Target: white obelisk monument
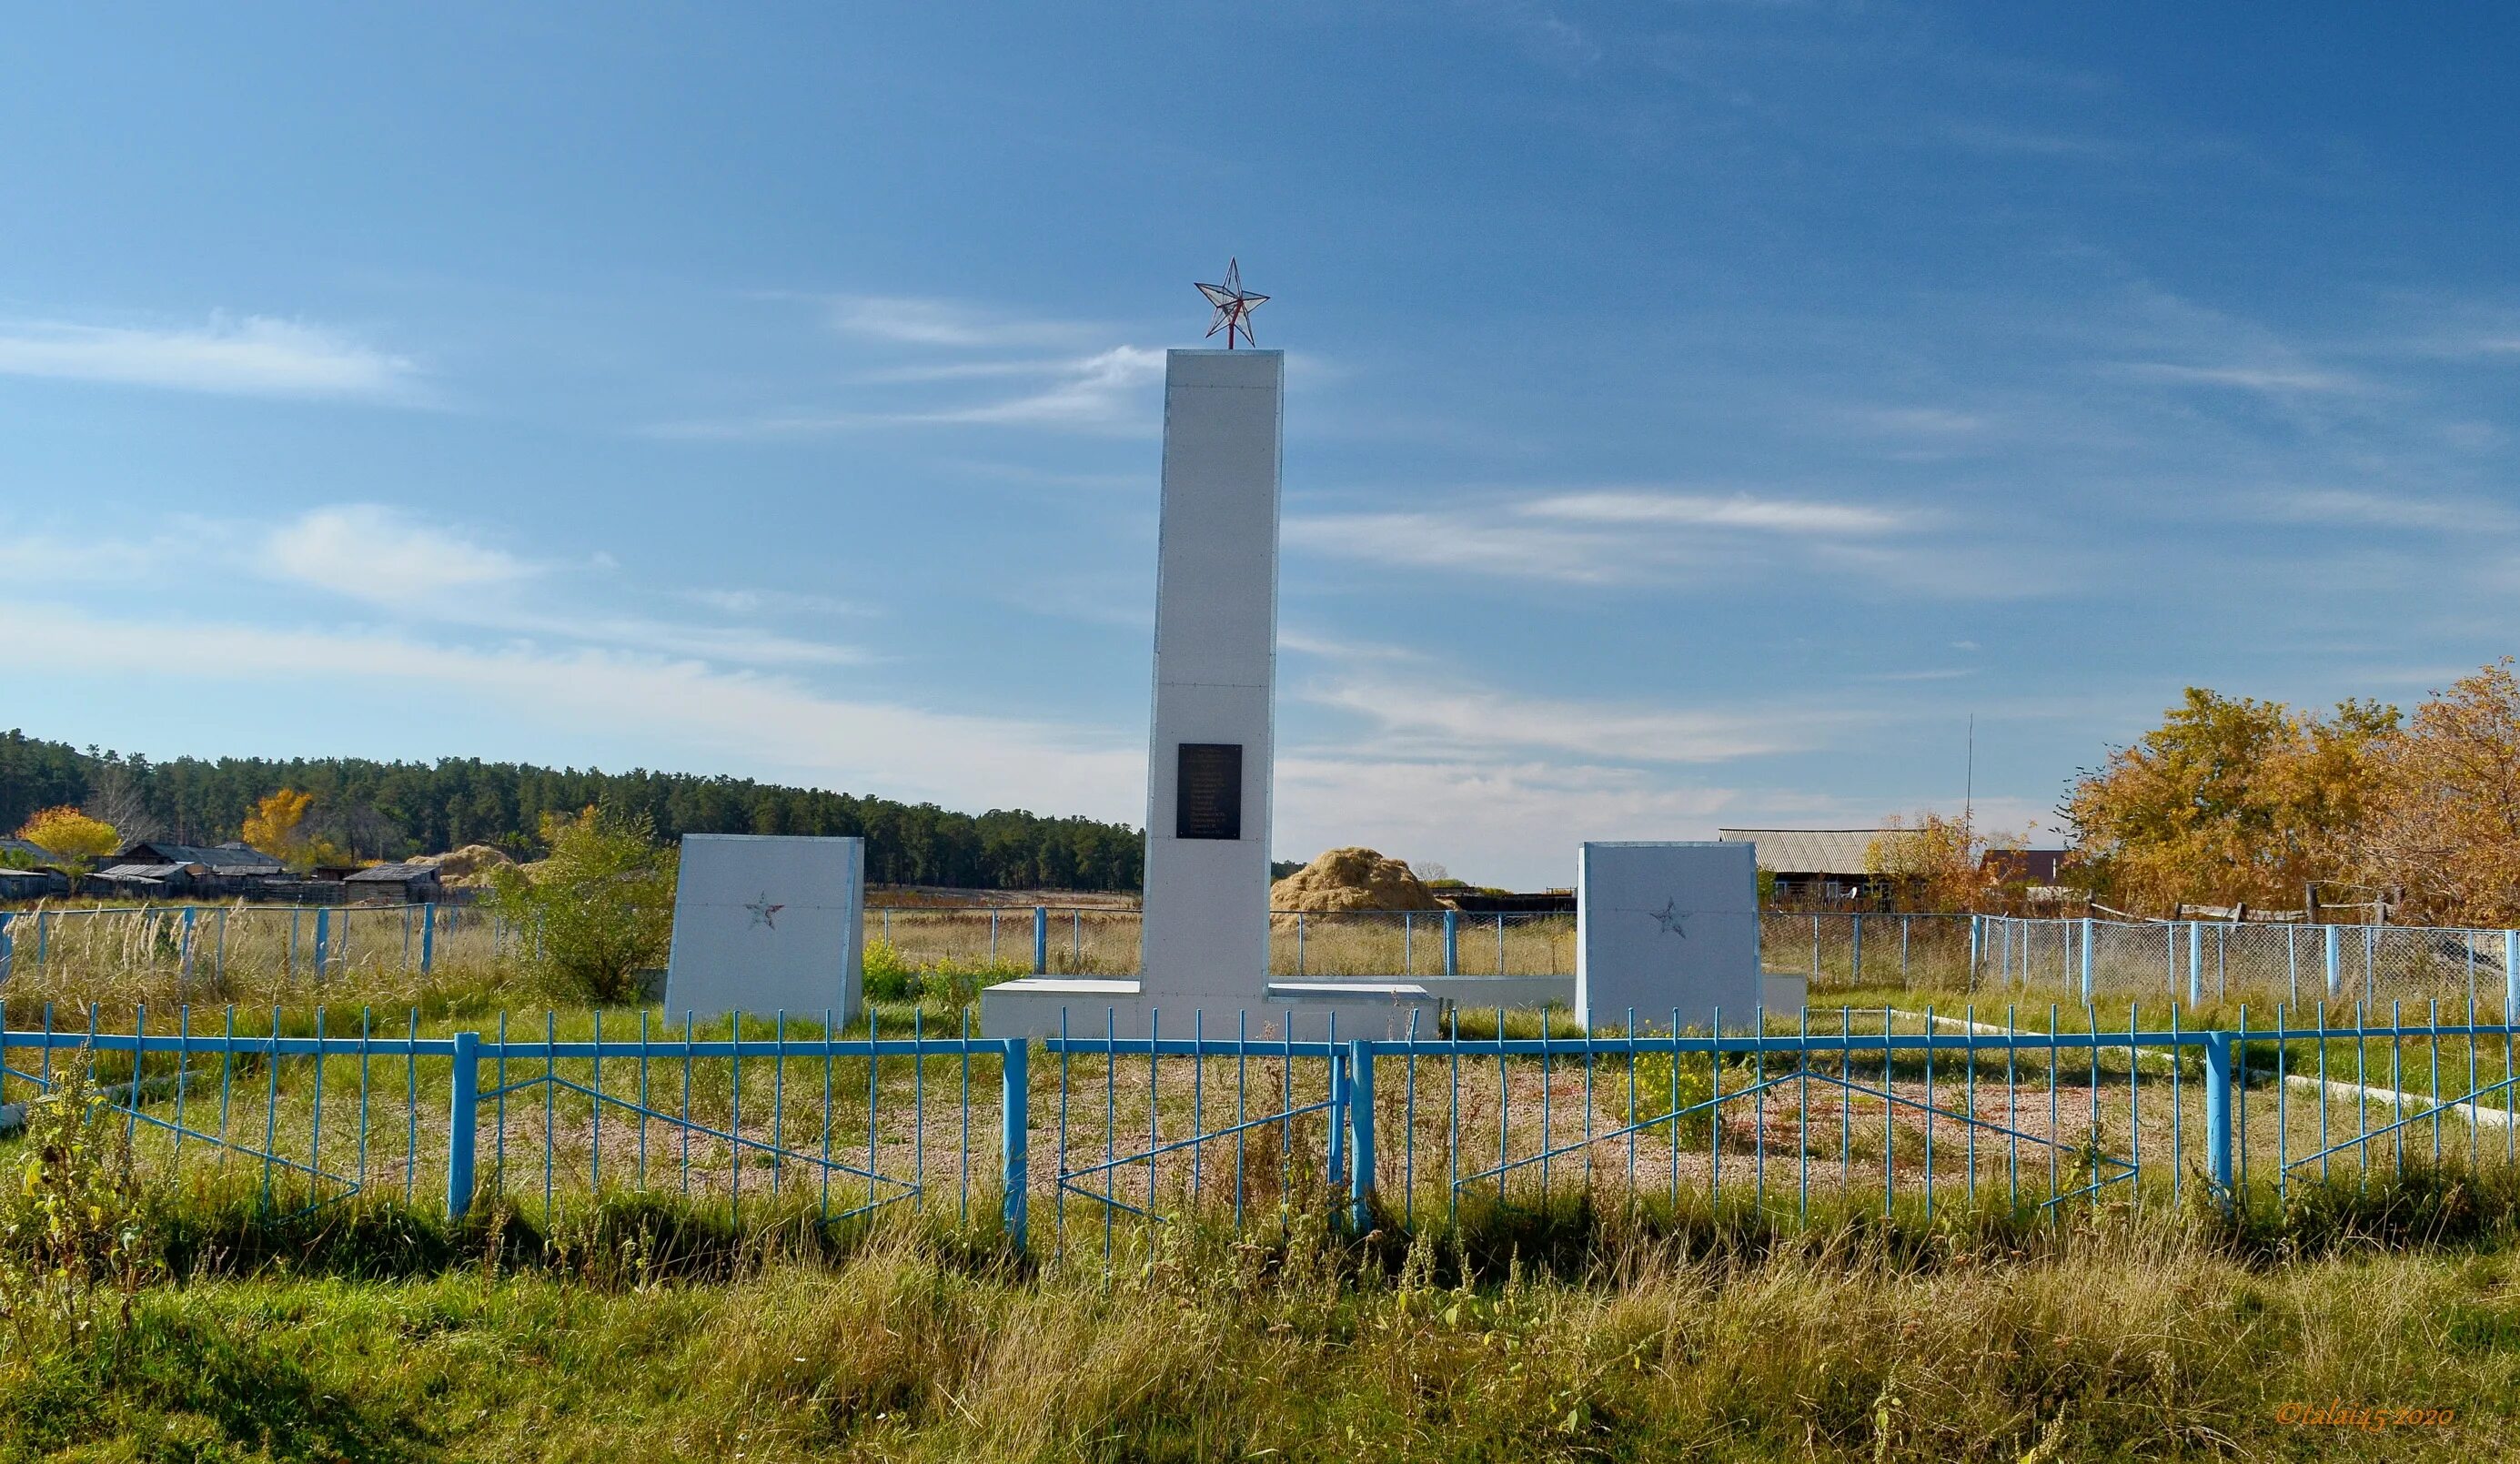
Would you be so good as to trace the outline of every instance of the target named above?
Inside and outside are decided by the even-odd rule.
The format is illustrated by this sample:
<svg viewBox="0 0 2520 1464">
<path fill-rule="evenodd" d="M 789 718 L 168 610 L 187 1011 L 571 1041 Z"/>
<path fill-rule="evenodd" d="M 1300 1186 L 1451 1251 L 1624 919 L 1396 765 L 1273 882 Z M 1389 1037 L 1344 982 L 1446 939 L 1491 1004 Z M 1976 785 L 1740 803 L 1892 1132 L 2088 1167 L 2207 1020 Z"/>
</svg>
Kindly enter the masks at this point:
<svg viewBox="0 0 2520 1464">
<path fill-rule="evenodd" d="M 1270 937 L 1268 908 L 1283 352 L 1245 350 L 1172 350 L 1167 357 L 1142 960 L 1142 997 L 1172 1029 L 1188 1035 L 1193 1009 L 1229 1035 L 1238 1012 L 1250 1011 L 1256 1024 L 1266 991 Z"/>
<path fill-rule="evenodd" d="M 1197 286 L 1217 313 L 1208 335 L 1226 334 L 1227 349 L 1172 349 L 1166 370 L 1141 974 L 1138 980 L 1038 976 L 987 987 L 981 995 L 983 1030 L 994 1037 L 1070 1032 L 1231 1039 L 1240 1032 L 1320 1038 L 1335 1020 L 1338 1033 L 1380 1038 L 1436 1010 L 1424 988 L 1408 983 L 1271 983 L 1270 855 L 1283 353 L 1247 348 L 1250 310 L 1267 297 L 1242 290 L 1235 264 L 1222 284 Z"/>
</svg>

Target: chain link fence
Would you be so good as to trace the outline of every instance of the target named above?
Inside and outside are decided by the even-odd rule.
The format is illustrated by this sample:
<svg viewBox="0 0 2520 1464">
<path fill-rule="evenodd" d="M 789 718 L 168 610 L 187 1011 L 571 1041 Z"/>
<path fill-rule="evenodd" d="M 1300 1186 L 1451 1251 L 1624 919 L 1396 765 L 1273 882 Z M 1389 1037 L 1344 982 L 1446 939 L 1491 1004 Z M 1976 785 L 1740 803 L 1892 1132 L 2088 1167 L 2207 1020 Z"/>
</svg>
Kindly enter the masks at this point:
<svg viewBox="0 0 2520 1464">
<path fill-rule="evenodd" d="M 294 906 L 241 904 L 44 908 L 0 912 L 0 978 L 57 976 L 98 982 L 172 980 L 217 984 L 230 980 L 286 984 L 404 972 L 426 973 L 449 963 L 488 967 L 531 940 L 531 934 L 505 924 L 484 910 L 456 904 Z"/>
<path fill-rule="evenodd" d="M 2370 1011 L 2499 1012 L 2513 1000 L 2520 933 L 2447 928 L 2194 921 L 2139 922 L 1939 914 L 1772 911 L 1761 914 L 1762 964 L 1771 972 L 1805 976 L 1814 1000 L 1882 992 L 2010 993 L 2070 1004 L 2119 999 L 2303 1005 L 2359 1003 Z M 0 978 L 74 974 L 88 980 L 225 981 L 232 976 L 287 984 L 462 965 L 486 970 L 529 952 L 534 934 L 464 905 L 236 905 L 23 909 L 0 914 Z M 1565 913 L 1414 911 L 1272 914 L 1271 976 L 1281 978 L 1568 977 L 1576 972 L 1576 916 Z M 1140 969 L 1141 912 L 1126 907 L 975 906 L 867 909 L 865 935 L 913 967 L 950 964 L 1005 974 L 1129 976 Z"/>
<path fill-rule="evenodd" d="M 2357 1003 L 2376 1013 L 2397 1005 L 2455 1012 L 2501 1011 L 2509 998 L 2514 933 L 2448 928 L 2188 922 L 2029 922 L 1992 919 L 1986 922 L 1987 965 L 1997 981 L 2058 987 L 2077 997 L 2114 995 L 2293 1006 Z"/>
</svg>

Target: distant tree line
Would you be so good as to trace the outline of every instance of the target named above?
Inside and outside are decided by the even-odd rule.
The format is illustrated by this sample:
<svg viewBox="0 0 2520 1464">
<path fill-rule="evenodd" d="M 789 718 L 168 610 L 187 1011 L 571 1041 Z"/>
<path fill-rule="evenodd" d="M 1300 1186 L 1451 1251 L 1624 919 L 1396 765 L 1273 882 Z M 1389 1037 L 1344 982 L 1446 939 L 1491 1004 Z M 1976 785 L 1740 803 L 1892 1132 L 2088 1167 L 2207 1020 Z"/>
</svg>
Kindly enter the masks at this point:
<svg viewBox="0 0 2520 1464">
<path fill-rule="evenodd" d="M 236 839 L 259 799 L 287 787 L 314 796 L 304 832 L 361 856 L 388 858 L 480 844 L 535 858 L 544 814 L 573 815 L 590 806 L 650 821 L 664 841 L 695 832 L 865 837 L 870 880 L 971 888 L 1135 892 L 1143 881 L 1143 835 L 1126 825 L 1010 809 L 972 815 L 939 807 L 731 778 L 634 770 L 620 774 L 450 757 L 430 763 L 343 758 L 149 758 L 35 739 L 15 730 L 0 734 L 0 830 L 13 828 L 39 809 L 73 803 L 113 825 L 124 837 L 207 845 Z"/>
</svg>

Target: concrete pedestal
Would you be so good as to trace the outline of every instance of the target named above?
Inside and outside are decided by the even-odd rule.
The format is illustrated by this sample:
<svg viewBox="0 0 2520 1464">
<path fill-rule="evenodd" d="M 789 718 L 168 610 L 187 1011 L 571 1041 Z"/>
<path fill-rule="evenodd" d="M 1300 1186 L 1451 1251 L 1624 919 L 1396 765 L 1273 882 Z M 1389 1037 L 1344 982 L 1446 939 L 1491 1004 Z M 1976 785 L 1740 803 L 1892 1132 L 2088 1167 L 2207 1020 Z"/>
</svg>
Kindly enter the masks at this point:
<svg viewBox="0 0 2520 1464">
<path fill-rule="evenodd" d="M 1138 1037 L 1189 1038 L 1194 1035 L 1227 1042 L 1244 1033 L 1253 1039 L 1391 1039 L 1408 1036 L 1414 1020 L 1418 1035 L 1431 1036 L 1443 1032 L 1446 1004 L 1416 983 L 1267 983 L 1257 999 L 1238 1002 L 1230 1010 L 1191 1001 L 1178 1006 L 1148 997 L 1137 980 L 1035 977 L 985 987 L 981 994 L 981 1028 L 990 1037 L 1046 1036 L 1067 1035 Z"/>
</svg>

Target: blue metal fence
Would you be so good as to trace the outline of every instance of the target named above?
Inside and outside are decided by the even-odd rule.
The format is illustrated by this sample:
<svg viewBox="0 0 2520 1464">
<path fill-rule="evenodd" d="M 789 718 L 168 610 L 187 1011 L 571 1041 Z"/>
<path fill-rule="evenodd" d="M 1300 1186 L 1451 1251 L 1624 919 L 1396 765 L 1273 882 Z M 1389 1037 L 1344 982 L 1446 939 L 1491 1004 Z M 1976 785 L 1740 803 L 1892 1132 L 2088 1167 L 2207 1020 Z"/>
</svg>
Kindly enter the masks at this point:
<svg viewBox="0 0 2520 1464">
<path fill-rule="evenodd" d="M 1576 1193 L 1599 1202 L 1744 1204 L 1788 1219 L 1829 1200 L 1842 1210 L 2176 1202 L 2197 1183 L 2219 1199 L 2357 1166 L 2513 1161 L 2515 1028 L 2454 1013 L 2338 1006 L 2200 1029 L 2130 1016 L 2122 1027 L 2049 1007 L 2038 1021 L 1883 1007 L 1732 1032 L 1509 1033 L 1502 1012 L 1493 1030 L 1364 1039 L 1249 1031 L 1121 1037 L 1115 1028 L 1030 1044 L 926 1029 L 850 1035 L 782 1016 L 700 1025 L 545 1016 L 538 1032 L 423 1031 L 418 1016 L 329 1030 L 327 1013 L 134 1014 L 126 1023 L 82 1018 L 0 1033 L 0 1129 L 13 1128 L 74 1070 L 102 1089 L 154 1173 L 225 1169 L 281 1209 L 386 1193 L 461 1215 L 485 1200 L 552 1212 L 602 1192 L 661 1191 L 793 1209 L 832 1222 L 898 1206 L 997 1224 L 1021 1243 L 1046 1200 L 1055 1249 L 1083 1224 L 1107 1247 L 1118 1228 L 1205 1212 L 1237 1222 L 1316 1203 L 1410 1226 L 1473 1206 L 1543 1206 Z"/>
</svg>

